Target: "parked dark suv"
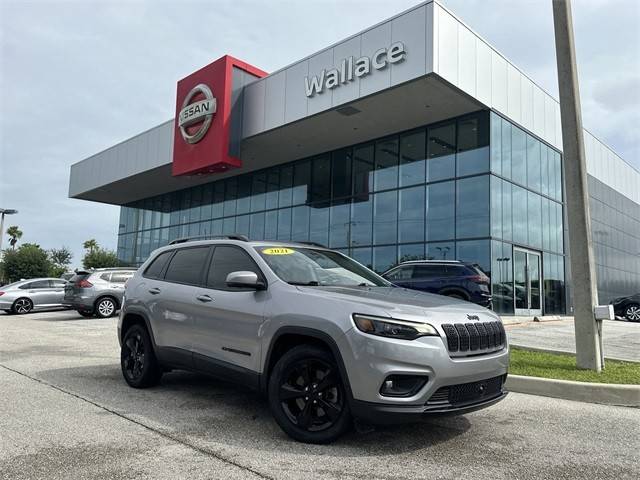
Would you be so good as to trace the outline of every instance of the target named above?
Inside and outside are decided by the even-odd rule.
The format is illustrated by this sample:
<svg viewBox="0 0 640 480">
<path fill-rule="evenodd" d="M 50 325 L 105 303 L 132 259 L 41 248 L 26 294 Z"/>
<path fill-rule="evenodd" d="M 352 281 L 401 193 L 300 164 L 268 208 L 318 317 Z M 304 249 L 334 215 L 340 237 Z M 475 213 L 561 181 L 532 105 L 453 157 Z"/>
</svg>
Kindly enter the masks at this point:
<svg viewBox="0 0 640 480">
<path fill-rule="evenodd" d="M 386 272 L 382 276 L 393 284 L 403 287 L 447 296 L 472 302 L 485 307 L 491 307 L 490 279 L 480 269 L 477 265 L 455 261 L 439 261 L 423 260 L 417 261 L 404 262 Z"/>
</svg>

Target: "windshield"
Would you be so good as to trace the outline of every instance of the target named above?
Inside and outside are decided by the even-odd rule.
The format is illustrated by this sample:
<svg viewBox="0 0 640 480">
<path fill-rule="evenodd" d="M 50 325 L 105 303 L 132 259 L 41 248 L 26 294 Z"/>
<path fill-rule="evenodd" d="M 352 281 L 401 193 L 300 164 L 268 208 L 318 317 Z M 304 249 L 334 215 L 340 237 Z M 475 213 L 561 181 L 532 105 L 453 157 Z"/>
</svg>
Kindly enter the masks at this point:
<svg viewBox="0 0 640 480">
<path fill-rule="evenodd" d="M 370 270 L 338 252 L 308 248 L 272 246 L 255 247 L 257 251 L 277 276 L 284 281 L 293 285 L 318 286 L 390 286 L 386 281 Z"/>
</svg>

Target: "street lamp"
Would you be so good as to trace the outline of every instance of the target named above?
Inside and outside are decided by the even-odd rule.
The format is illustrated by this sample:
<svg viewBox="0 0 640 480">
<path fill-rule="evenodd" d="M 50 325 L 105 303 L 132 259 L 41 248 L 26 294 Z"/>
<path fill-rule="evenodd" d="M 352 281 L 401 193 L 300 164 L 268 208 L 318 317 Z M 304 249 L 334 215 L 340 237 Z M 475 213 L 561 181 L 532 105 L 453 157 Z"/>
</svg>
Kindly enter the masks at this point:
<svg viewBox="0 0 640 480">
<path fill-rule="evenodd" d="M 0 208 L 0 253 L 2 250 L 2 245 L 4 234 L 4 223 L 5 215 L 17 214 L 18 212 L 17 210 L 13 209 L 4 209 Z"/>
</svg>

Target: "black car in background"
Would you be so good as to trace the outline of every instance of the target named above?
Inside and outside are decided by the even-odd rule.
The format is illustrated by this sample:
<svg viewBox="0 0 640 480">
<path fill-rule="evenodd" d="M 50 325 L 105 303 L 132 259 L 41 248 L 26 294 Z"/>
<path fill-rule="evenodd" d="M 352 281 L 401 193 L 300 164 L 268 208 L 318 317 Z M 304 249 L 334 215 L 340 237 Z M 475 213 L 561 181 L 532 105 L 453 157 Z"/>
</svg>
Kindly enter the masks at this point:
<svg viewBox="0 0 640 480">
<path fill-rule="evenodd" d="M 404 262 L 383 273 L 383 277 L 394 284 L 403 287 L 420 291 L 444 295 L 472 302 L 490 309 L 491 305 L 490 279 L 477 265 L 453 260 L 449 261 L 420 260 Z"/>
<path fill-rule="evenodd" d="M 613 305 L 615 316 L 626 318 L 626 319 L 633 322 L 640 322 L 640 293 L 626 297 L 620 297 L 615 299 L 610 303 Z"/>
</svg>

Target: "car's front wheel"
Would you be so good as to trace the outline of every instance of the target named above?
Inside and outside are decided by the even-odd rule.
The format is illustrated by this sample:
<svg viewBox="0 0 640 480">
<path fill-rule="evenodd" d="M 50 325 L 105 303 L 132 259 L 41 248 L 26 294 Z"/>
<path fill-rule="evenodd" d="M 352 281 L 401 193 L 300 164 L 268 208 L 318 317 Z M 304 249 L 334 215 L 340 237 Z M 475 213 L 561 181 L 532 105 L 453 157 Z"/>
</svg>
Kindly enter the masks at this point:
<svg viewBox="0 0 640 480">
<path fill-rule="evenodd" d="M 155 385 L 159 382 L 162 375 L 162 370 L 156 358 L 147 329 L 140 325 L 134 325 L 126 331 L 123 339 L 121 349 L 121 369 L 126 382 L 131 386 L 135 388 L 145 388 Z"/>
<path fill-rule="evenodd" d="M 117 306 L 115 300 L 108 297 L 106 297 L 101 299 L 96 303 L 95 308 L 95 313 L 98 318 L 107 318 L 113 316 L 117 310 Z"/>
<path fill-rule="evenodd" d="M 277 362 L 269 379 L 268 394 L 270 408 L 278 425 L 290 436 L 296 440 L 308 443 L 328 443 L 334 441 L 351 426 L 351 417 L 343 381 L 335 360 L 330 352 L 314 346 L 300 345 L 288 351 Z"/>
<path fill-rule="evenodd" d="M 625 318 L 630 321 L 635 322 L 640 322 L 640 305 L 638 304 L 631 304 L 626 307 L 625 312 Z"/>
</svg>

